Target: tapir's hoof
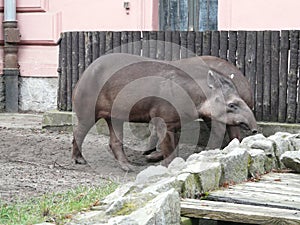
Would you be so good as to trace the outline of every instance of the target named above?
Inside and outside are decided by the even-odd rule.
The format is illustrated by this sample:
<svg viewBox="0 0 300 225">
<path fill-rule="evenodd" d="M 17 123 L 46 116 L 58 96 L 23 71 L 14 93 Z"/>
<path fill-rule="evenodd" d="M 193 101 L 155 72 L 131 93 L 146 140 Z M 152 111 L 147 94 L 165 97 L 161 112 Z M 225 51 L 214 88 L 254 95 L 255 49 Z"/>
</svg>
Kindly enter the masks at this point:
<svg viewBox="0 0 300 225">
<path fill-rule="evenodd" d="M 78 158 L 74 158 L 75 165 L 76 164 L 80 164 L 84 165 L 88 163 L 87 162 L 83 157 L 76 157 Z"/>
<path fill-rule="evenodd" d="M 163 158 L 163 153 L 160 151 L 156 151 L 150 154 L 151 155 L 146 155 L 145 157 L 148 162 L 157 162 L 162 160 Z"/>
<path fill-rule="evenodd" d="M 135 171 L 135 170 L 134 166 L 127 162 L 118 162 L 122 170 L 126 171 L 127 172 L 131 172 Z"/>
</svg>

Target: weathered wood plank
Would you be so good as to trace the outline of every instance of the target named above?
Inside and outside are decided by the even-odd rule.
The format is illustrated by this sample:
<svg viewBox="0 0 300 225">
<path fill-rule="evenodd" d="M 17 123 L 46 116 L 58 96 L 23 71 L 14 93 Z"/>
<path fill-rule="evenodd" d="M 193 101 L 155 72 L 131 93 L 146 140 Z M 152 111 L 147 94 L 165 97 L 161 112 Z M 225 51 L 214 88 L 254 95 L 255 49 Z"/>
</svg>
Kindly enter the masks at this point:
<svg viewBox="0 0 300 225">
<path fill-rule="evenodd" d="M 219 54 L 220 58 L 225 59 L 227 60 L 228 48 L 228 31 L 221 31 L 220 34 L 220 50 Z"/>
<path fill-rule="evenodd" d="M 150 31 L 149 36 L 149 57 L 153 59 L 156 59 L 157 57 L 157 32 L 155 31 Z"/>
<path fill-rule="evenodd" d="M 189 33 L 188 31 L 187 38 L 187 51 L 188 49 L 187 56 L 188 58 L 196 56 L 195 55 L 195 40 L 196 36 L 195 32 L 191 31 Z"/>
<path fill-rule="evenodd" d="M 236 59 L 237 43 L 237 32 L 235 31 L 229 31 L 229 36 L 228 57 L 228 61 L 232 63 L 234 65 L 236 65 Z"/>
<path fill-rule="evenodd" d="M 149 57 L 149 31 L 142 31 L 143 38 L 142 41 L 142 56 L 145 57 Z"/>
<path fill-rule="evenodd" d="M 100 46 L 99 47 L 99 56 L 101 56 L 105 54 L 106 48 L 106 32 L 102 31 L 100 31 L 99 36 L 100 40 L 99 41 Z"/>
<path fill-rule="evenodd" d="M 128 52 L 129 54 L 133 54 L 133 31 L 129 31 L 128 34 Z"/>
<path fill-rule="evenodd" d="M 280 54 L 279 49 L 280 51 L 280 32 L 278 31 L 272 31 L 271 36 L 271 121 L 278 121 L 279 95 L 279 62 Z"/>
<path fill-rule="evenodd" d="M 181 215 L 183 216 L 195 218 L 207 218 L 215 220 L 237 222 L 237 223 L 260 224 L 268 224 L 295 225 L 300 223 L 300 216 L 299 211 L 295 210 L 280 209 L 274 208 L 270 208 L 259 206 L 254 206 L 237 204 L 233 203 L 217 202 L 203 200 L 185 199 L 181 201 Z"/>
<path fill-rule="evenodd" d="M 121 34 L 121 52 L 124 53 L 128 53 L 128 32 L 126 31 L 122 31 Z"/>
<path fill-rule="evenodd" d="M 67 42 L 66 33 L 62 33 L 61 38 L 60 49 L 61 47 L 61 68 L 60 87 L 61 91 L 60 94 L 60 109 L 66 111 L 67 109 Z"/>
<path fill-rule="evenodd" d="M 78 56 L 79 51 L 79 47 L 78 32 L 72 32 L 72 66 L 72 75 L 71 73 L 72 79 L 72 90 L 74 90 L 76 84 L 79 78 L 78 63 L 79 65 L 79 54 Z"/>
<path fill-rule="evenodd" d="M 219 57 L 220 41 L 220 32 L 218 31 L 212 31 L 211 40 L 211 55 L 214 56 Z"/>
<path fill-rule="evenodd" d="M 121 32 L 114 32 L 112 33 L 113 37 L 113 53 L 120 53 L 121 51 Z"/>
<path fill-rule="evenodd" d="M 180 58 L 180 32 L 178 31 L 173 31 L 171 36 L 172 40 L 172 60 L 179 60 Z"/>
<path fill-rule="evenodd" d="M 170 61 L 172 60 L 172 32 L 168 31 L 166 31 L 165 34 L 165 60 Z"/>
<path fill-rule="evenodd" d="M 158 31 L 157 36 L 157 59 L 162 60 L 166 59 L 165 58 L 165 35 L 164 31 Z"/>
<path fill-rule="evenodd" d="M 290 31 L 290 67 L 288 75 L 287 100 L 287 122 L 288 122 L 292 123 L 296 121 L 296 113 L 297 101 L 296 103 L 297 97 L 297 83 L 298 63 L 298 59 L 299 39 L 299 31 Z"/>
<path fill-rule="evenodd" d="M 188 51 L 187 46 L 188 48 L 187 44 L 188 44 L 187 40 L 187 36 L 188 32 L 184 31 L 181 31 L 180 34 L 180 38 L 181 54 L 181 58 L 183 59 L 188 57 Z"/>
<path fill-rule="evenodd" d="M 85 68 L 86 68 L 92 63 L 93 59 L 93 51 L 92 46 L 93 48 L 92 41 L 92 32 L 85 32 Z"/>
<path fill-rule="evenodd" d="M 105 54 L 107 54 L 112 53 L 113 45 L 113 40 L 112 33 L 113 32 L 109 31 L 105 33 L 107 34 L 106 35 L 105 40 L 106 40 L 105 45 Z"/>
<path fill-rule="evenodd" d="M 256 92 L 255 111 L 256 120 L 261 121 L 263 117 L 263 48 L 264 44 L 263 31 L 258 31 L 257 34 L 257 49 L 256 72 Z"/>
<path fill-rule="evenodd" d="M 99 32 L 92 32 L 92 61 L 96 60 L 99 56 Z M 77 43 L 78 45 L 78 40 Z"/>
<path fill-rule="evenodd" d="M 246 77 L 249 81 L 252 91 L 253 94 L 252 99 L 253 97 L 253 100 L 256 95 L 256 44 L 257 46 L 256 39 L 256 32 L 252 31 L 253 32 L 248 31 L 250 32 L 247 32 L 246 41 L 245 61 L 245 75 Z"/>
<path fill-rule="evenodd" d="M 133 31 L 133 54 L 137 55 L 141 55 L 141 50 L 142 46 L 141 41 L 141 32 L 139 31 Z"/>
<path fill-rule="evenodd" d="M 264 31 L 264 52 L 263 63 L 264 67 L 263 72 L 263 121 L 270 121 L 271 107 L 270 109 L 271 98 L 270 93 L 271 95 L 271 32 L 269 31 Z"/>
<path fill-rule="evenodd" d="M 238 31 L 237 34 L 237 50 L 236 55 L 237 57 L 236 62 L 237 60 L 236 65 L 243 74 L 245 74 L 245 61 L 246 43 L 246 31 Z"/>
<path fill-rule="evenodd" d="M 278 121 L 281 122 L 285 122 L 286 120 L 287 106 L 287 82 L 288 66 L 288 62 L 289 42 L 289 32 L 287 31 L 281 31 L 280 48 L 280 66 L 279 87 L 279 94 L 278 105 L 279 109 L 278 114 Z"/>
<path fill-rule="evenodd" d="M 203 50 L 203 32 L 196 32 L 195 43 L 195 51 L 197 56 L 201 56 L 203 51 L 202 48 Z"/>
<path fill-rule="evenodd" d="M 206 55 L 211 55 L 211 31 L 204 31 L 203 34 L 203 53 L 201 54 Z"/>
<path fill-rule="evenodd" d="M 67 42 L 67 62 L 67 72 L 66 76 L 67 82 L 67 109 L 65 110 L 70 111 L 72 110 L 72 34 L 71 32 L 67 32 L 66 34 Z"/>
<path fill-rule="evenodd" d="M 79 70 L 79 77 L 81 77 L 85 69 L 85 37 L 84 32 L 79 32 L 79 66 L 78 64 Z"/>
</svg>

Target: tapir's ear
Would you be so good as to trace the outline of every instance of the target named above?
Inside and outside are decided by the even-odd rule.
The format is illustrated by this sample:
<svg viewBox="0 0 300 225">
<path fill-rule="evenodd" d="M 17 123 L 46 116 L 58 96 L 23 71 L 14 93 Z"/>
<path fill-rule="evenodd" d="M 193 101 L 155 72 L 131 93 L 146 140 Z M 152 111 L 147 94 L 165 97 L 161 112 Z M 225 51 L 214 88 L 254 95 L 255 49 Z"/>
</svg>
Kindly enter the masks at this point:
<svg viewBox="0 0 300 225">
<path fill-rule="evenodd" d="M 218 78 L 214 72 L 210 70 L 208 71 L 207 82 L 208 86 L 213 89 L 217 88 L 218 84 Z"/>
</svg>

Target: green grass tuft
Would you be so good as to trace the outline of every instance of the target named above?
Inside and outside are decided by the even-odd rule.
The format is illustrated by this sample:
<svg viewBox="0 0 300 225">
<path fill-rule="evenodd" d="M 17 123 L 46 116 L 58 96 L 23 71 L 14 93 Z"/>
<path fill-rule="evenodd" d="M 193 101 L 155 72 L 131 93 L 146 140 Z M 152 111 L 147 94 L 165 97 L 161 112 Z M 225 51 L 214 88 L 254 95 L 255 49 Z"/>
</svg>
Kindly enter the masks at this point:
<svg viewBox="0 0 300 225">
<path fill-rule="evenodd" d="M 88 210 L 92 207 L 99 204 L 100 200 L 115 190 L 118 184 L 111 182 L 100 187 L 80 187 L 61 193 L 46 194 L 41 197 L 33 198 L 24 202 L 19 201 L 15 203 L 7 204 L 0 202 L 0 225 L 8 224 L 11 225 L 18 225 L 22 224 L 27 225 L 45 222 L 52 222 L 59 225 L 65 223 L 70 220 L 75 213 Z"/>
</svg>

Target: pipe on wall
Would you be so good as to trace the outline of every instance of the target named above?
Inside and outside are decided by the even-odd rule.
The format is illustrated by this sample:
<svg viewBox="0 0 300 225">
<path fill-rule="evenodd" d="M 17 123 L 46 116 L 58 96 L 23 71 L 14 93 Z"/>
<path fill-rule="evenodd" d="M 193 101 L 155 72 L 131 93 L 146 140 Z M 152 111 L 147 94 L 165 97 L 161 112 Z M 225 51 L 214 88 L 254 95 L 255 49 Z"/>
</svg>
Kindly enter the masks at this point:
<svg viewBox="0 0 300 225">
<path fill-rule="evenodd" d="M 20 40 L 20 34 L 17 23 L 16 14 L 16 0 L 4 0 L 4 18 L 3 22 L 4 44 L 3 72 L 5 83 L 5 110 L 8 112 L 18 112 L 19 90 L 18 84 L 19 82 L 19 73 L 20 75 L 18 60 L 18 47 Z"/>
</svg>

